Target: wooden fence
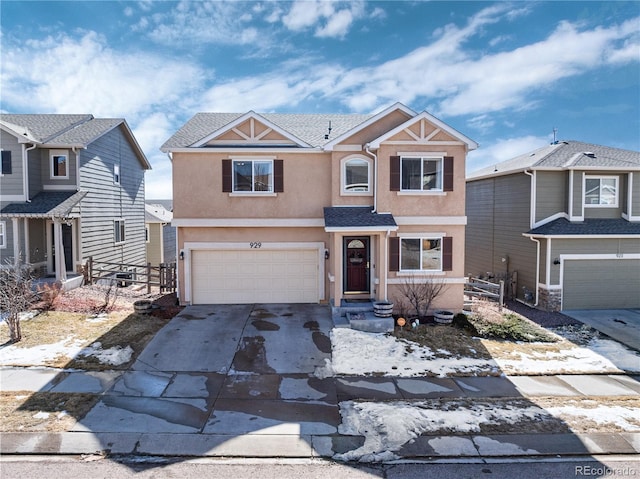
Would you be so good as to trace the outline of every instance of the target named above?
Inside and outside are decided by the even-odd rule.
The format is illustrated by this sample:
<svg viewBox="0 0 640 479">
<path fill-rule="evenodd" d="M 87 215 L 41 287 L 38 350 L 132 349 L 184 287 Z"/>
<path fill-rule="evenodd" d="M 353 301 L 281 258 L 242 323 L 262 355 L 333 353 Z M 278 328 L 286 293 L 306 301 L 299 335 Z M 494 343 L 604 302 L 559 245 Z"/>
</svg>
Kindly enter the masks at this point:
<svg viewBox="0 0 640 479">
<path fill-rule="evenodd" d="M 162 263 L 157 266 L 152 266 L 150 262 L 145 265 L 138 265 L 117 263 L 96 261 L 90 256 L 84 268 L 85 281 L 88 285 L 103 280 L 117 281 L 118 286 L 128 286 L 132 284 L 139 284 L 146 285 L 148 294 L 153 286 L 158 286 L 161 292 L 175 292 L 176 288 L 176 263 Z"/>
<path fill-rule="evenodd" d="M 500 280 L 499 283 L 494 283 L 475 277 L 471 277 L 465 284 L 465 294 L 471 296 L 475 296 L 492 300 L 497 301 L 499 306 L 500 311 L 504 303 L 505 289 L 505 285 L 504 280 Z"/>
</svg>

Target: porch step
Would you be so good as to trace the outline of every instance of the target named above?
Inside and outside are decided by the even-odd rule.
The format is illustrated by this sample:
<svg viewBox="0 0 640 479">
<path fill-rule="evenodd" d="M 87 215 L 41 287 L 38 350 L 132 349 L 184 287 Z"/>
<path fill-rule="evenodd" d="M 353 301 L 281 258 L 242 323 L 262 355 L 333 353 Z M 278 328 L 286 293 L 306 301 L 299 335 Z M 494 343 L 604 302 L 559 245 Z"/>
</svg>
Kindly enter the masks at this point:
<svg viewBox="0 0 640 479">
<path fill-rule="evenodd" d="M 339 306 L 331 305 L 332 319 L 336 328 L 349 328 L 350 326 L 347 317 L 347 313 L 360 313 L 373 312 L 373 301 L 364 301 L 350 302 L 343 299 Z"/>
<path fill-rule="evenodd" d="M 393 317 L 383 318 L 377 317 L 371 310 L 366 312 L 356 313 L 347 313 L 348 322 L 351 328 L 356 330 L 375 333 L 392 332 L 394 329 L 394 321 Z"/>
</svg>

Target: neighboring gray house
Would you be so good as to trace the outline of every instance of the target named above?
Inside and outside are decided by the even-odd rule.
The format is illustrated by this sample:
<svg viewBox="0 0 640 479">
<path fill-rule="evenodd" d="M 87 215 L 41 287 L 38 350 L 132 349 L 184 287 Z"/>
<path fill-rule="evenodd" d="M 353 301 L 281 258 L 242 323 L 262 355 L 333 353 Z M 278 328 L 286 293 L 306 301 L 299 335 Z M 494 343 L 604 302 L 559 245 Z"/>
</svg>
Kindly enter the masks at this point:
<svg viewBox="0 0 640 479">
<path fill-rule="evenodd" d="M 146 205 L 145 219 L 146 227 L 146 247 L 147 261 L 154 265 L 158 265 L 164 263 L 173 263 L 176 259 L 176 228 L 170 225 L 173 217 L 171 200 L 147 200 Z"/>
<path fill-rule="evenodd" d="M 517 273 L 516 297 L 545 310 L 640 308 L 640 152 L 619 149 L 574 141 L 562 141 L 473 173 L 467 176 L 466 208 L 468 220 L 466 232 L 466 272 L 473 275 L 490 273 L 498 278 Z"/>
<path fill-rule="evenodd" d="M 0 252 L 3 264 L 20 259 L 29 264 L 42 276 L 54 276 L 68 288 L 77 285 L 78 279 L 72 280 L 66 273 L 76 273 L 87 258 L 92 256 L 95 260 L 133 264 L 145 264 L 145 230 L 144 175 L 150 165 L 125 120 L 95 118 L 89 114 L 0 114 L 0 147 L 2 151 L 2 169 L 0 177 Z"/>
</svg>

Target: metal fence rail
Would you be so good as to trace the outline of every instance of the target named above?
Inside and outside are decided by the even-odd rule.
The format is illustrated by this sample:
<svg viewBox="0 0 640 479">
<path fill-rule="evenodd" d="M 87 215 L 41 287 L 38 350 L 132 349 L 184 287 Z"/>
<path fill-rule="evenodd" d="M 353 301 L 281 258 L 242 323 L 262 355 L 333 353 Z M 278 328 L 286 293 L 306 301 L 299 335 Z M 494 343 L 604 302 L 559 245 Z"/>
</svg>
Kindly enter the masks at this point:
<svg viewBox="0 0 640 479">
<path fill-rule="evenodd" d="M 84 271 L 86 284 L 92 284 L 101 280 L 114 280 L 121 286 L 127 286 L 133 284 L 142 284 L 147 286 L 147 293 L 151 293 L 151 286 L 158 286 L 161 292 L 175 292 L 176 288 L 176 263 L 162 263 L 157 266 L 153 266 L 149 263 L 142 265 L 119 263 L 96 261 L 91 256 L 87 261 Z"/>
</svg>

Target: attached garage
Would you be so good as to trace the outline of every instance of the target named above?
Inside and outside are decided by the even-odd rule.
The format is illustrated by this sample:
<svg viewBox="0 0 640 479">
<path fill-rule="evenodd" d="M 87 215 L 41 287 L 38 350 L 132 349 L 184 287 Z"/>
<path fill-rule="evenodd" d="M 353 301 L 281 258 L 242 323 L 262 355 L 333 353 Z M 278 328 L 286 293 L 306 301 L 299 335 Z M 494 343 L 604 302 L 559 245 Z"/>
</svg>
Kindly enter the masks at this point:
<svg viewBox="0 0 640 479">
<path fill-rule="evenodd" d="M 321 249 L 301 246 L 287 248 L 265 245 L 256 248 L 226 249 L 222 247 L 212 249 L 191 249 L 190 262 L 191 304 L 236 304 L 259 303 L 318 303 L 323 297 L 322 292 Z"/>
<path fill-rule="evenodd" d="M 640 259 L 603 259 L 589 260 L 581 259 L 564 261 L 563 288 L 563 309 L 606 309 L 629 308 L 640 308 Z"/>
</svg>

